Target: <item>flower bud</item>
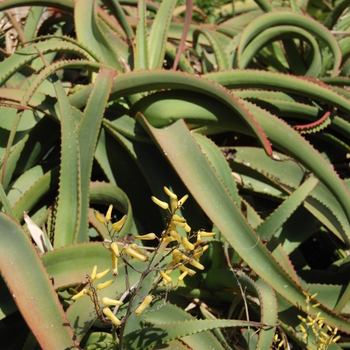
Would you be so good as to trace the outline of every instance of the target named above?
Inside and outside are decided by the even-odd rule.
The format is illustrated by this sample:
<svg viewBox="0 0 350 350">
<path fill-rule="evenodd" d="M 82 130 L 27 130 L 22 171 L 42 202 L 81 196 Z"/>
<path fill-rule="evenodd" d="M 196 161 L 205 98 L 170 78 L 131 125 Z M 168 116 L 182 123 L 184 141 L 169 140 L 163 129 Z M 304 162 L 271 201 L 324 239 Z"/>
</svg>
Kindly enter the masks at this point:
<svg viewBox="0 0 350 350">
<path fill-rule="evenodd" d="M 75 295 L 70 298 L 75 301 L 76 300 L 86 295 L 87 289 L 85 288 L 83 289 L 78 293 Z"/>
<path fill-rule="evenodd" d="M 200 270 L 204 270 L 204 266 L 197 261 L 195 260 L 191 260 L 189 263 L 193 266 L 199 269 Z"/>
<path fill-rule="evenodd" d="M 97 290 L 101 290 L 109 286 L 113 283 L 113 282 L 112 278 L 111 280 L 105 281 L 107 282 L 99 283 L 97 286 Z"/>
<path fill-rule="evenodd" d="M 163 271 L 160 271 L 160 274 L 163 278 L 165 280 L 169 283 L 172 283 L 172 280 L 170 276 Z"/>
<path fill-rule="evenodd" d="M 185 249 L 188 250 L 192 250 L 190 251 L 194 250 L 194 245 L 188 241 L 189 240 L 185 237 L 182 237 L 182 243 Z"/>
<path fill-rule="evenodd" d="M 101 216 L 95 209 L 94 214 L 96 218 L 100 223 L 104 223 L 105 222 L 105 218 L 102 216 Z"/>
<path fill-rule="evenodd" d="M 116 242 L 112 242 L 110 246 L 110 249 L 114 252 L 117 257 L 121 256 L 120 255 L 119 252 L 119 248 L 117 243 Z"/>
<path fill-rule="evenodd" d="M 110 268 L 107 269 L 101 272 L 96 274 L 96 280 L 100 279 L 104 277 L 110 272 Z"/>
<path fill-rule="evenodd" d="M 167 195 L 171 198 L 177 201 L 177 195 L 175 194 L 166 187 L 164 185 L 164 190 Z"/>
<path fill-rule="evenodd" d="M 135 312 L 136 313 L 136 317 L 138 317 L 151 302 L 154 298 L 154 296 L 152 295 L 147 295 L 143 301 L 140 305 Z"/>
<path fill-rule="evenodd" d="M 113 250 L 112 255 L 112 263 L 113 275 L 115 278 L 118 274 L 118 258 Z"/>
<path fill-rule="evenodd" d="M 213 237 L 217 234 L 214 232 L 208 232 L 200 231 L 201 238 L 202 237 Z"/>
<path fill-rule="evenodd" d="M 105 218 L 107 223 L 109 223 L 109 220 L 110 222 L 113 206 L 114 205 L 110 205 L 107 211 Z"/>
<path fill-rule="evenodd" d="M 101 301 L 102 301 L 102 303 L 108 306 L 119 306 L 123 305 L 123 302 L 113 299 L 107 297 L 103 297 Z"/>
<path fill-rule="evenodd" d="M 94 281 L 96 277 L 97 269 L 97 265 L 94 265 L 91 275 L 91 281 Z"/>
<path fill-rule="evenodd" d="M 178 282 L 182 281 L 187 275 L 188 273 L 188 271 L 186 271 L 182 273 L 178 278 Z"/>
<path fill-rule="evenodd" d="M 166 210 L 170 207 L 169 206 L 168 203 L 164 202 L 153 196 L 151 198 L 153 202 L 163 209 Z"/>
<path fill-rule="evenodd" d="M 138 236 L 134 236 L 135 239 L 146 240 L 153 240 L 157 238 L 156 234 L 154 233 L 150 233 L 143 235 L 139 236 L 138 234 Z"/>
<path fill-rule="evenodd" d="M 185 202 L 188 198 L 190 196 L 187 194 L 181 198 L 178 202 L 178 206 L 181 207 Z"/>
<path fill-rule="evenodd" d="M 127 215 L 124 215 L 121 219 L 113 224 L 112 223 L 112 227 L 115 232 L 119 232 L 122 228 L 126 221 L 127 217 Z"/>
<path fill-rule="evenodd" d="M 133 249 L 129 246 L 127 246 L 122 250 L 127 254 L 143 262 L 144 262 L 148 261 L 148 257 L 144 255 L 139 253 Z"/>
<path fill-rule="evenodd" d="M 104 315 L 110 319 L 113 323 L 113 324 L 118 327 L 122 324 L 121 323 L 119 320 L 108 307 L 105 307 L 103 310 Z"/>
</svg>

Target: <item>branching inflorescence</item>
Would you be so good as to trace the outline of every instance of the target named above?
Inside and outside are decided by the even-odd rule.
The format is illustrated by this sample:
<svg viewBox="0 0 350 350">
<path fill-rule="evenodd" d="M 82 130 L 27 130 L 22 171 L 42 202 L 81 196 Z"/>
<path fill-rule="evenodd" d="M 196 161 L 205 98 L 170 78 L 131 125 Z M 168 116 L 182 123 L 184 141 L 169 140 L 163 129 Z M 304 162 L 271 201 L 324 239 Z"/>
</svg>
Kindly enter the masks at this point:
<svg viewBox="0 0 350 350">
<path fill-rule="evenodd" d="M 89 296 L 93 303 L 96 314 L 101 321 L 113 324 L 117 327 L 123 327 L 131 313 L 135 312 L 137 318 L 157 296 L 153 294 L 157 286 L 161 283 L 167 290 L 176 288 L 186 276 L 194 276 L 196 272 L 190 266 L 200 270 L 205 268 L 198 260 L 208 248 L 201 238 L 214 237 L 215 233 L 201 230 L 193 233 L 185 218 L 179 212 L 188 198 L 188 194 L 178 200 L 177 195 L 164 186 L 164 191 L 169 197 L 169 204 L 152 196 L 152 201 L 164 210 L 169 212 L 166 228 L 159 237 L 154 233 L 133 236 L 130 240 L 118 241 L 120 232 L 127 218 L 125 214 L 119 221 L 112 223 L 111 221 L 113 206 L 110 205 L 104 217 L 95 210 L 95 216 L 99 222 L 103 223 L 109 232 L 110 240 L 103 242 L 103 246 L 111 252 L 112 267 L 97 274 L 97 265 L 94 266 L 91 275 L 87 275 L 86 287 L 72 297 L 73 301 L 85 296 Z M 124 264 L 126 275 L 126 291 L 118 301 L 105 297 L 100 300 L 97 292 L 109 286 L 115 281 L 111 279 L 99 284 L 95 287 L 94 282 L 106 276 L 112 271 L 114 279 L 118 276 L 118 263 L 121 259 Z M 152 272 L 157 272 L 152 288 L 143 299 L 139 293 L 143 281 Z M 152 249 L 151 253 L 147 253 L 146 247 L 137 245 L 134 240 L 150 241 L 158 240 L 157 246 Z M 138 282 L 130 287 L 128 277 L 129 267 L 141 274 Z M 124 317 L 120 321 L 116 316 L 118 309 L 129 296 L 129 305 Z M 131 257 L 147 264 L 143 272 L 133 267 Z M 175 284 L 171 275 L 174 270 L 180 271 Z M 133 306 L 136 295 L 142 298 L 141 302 Z M 161 252 L 163 256 L 156 258 L 156 254 Z M 113 312 L 109 307 L 115 306 Z M 103 307 L 99 306 L 101 301 Z"/>
<path fill-rule="evenodd" d="M 309 339 L 309 335 L 310 329 L 314 335 L 315 339 L 312 343 L 318 350 L 326 350 L 332 343 L 336 343 L 340 338 L 340 335 L 337 336 L 337 328 L 334 329 L 328 325 L 324 325 L 324 317 L 321 316 L 321 311 L 316 314 L 315 316 L 310 313 L 311 308 L 317 308 L 321 303 L 313 303 L 313 299 L 317 296 L 317 293 L 310 295 L 306 292 L 303 292 L 306 298 L 306 305 L 308 314 L 306 318 L 298 314 L 298 317 L 301 321 L 298 327 L 300 329 L 302 338 L 306 343 L 308 349 L 312 349 L 308 344 Z"/>
</svg>

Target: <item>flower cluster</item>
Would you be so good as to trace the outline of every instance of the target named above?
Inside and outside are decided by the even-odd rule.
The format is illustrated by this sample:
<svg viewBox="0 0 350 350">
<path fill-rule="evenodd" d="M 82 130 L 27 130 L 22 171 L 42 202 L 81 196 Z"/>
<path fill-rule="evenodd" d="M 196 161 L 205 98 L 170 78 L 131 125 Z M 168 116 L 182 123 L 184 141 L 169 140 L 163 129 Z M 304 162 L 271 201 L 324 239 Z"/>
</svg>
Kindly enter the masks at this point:
<svg viewBox="0 0 350 350">
<path fill-rule="evenodd" d="M 310 328 L 314 334 L 316 339 L 313 343 L 317 348 L 319 350 L 326 350 L 332 343 L 336 343 L 340 338 L 339 334 L 337 337 L 337 328 L 333 329 L 328 325 L 324 325 L 324 319 L 321 315 L 321 312 L 319 312 L 314 316 L 310 314 L 311 308 L 317 308 L 321 303 L 315 303 L 311 305 L 312 301 L 317 297 L 317 293 L 310 295 L 306 292 L 303 292 L 306 298 L 306 305 L 308 314 L 306 318 L 299 315 L 298 314 L 298 318 L 303 322 L 298 326 L 301 332 L 301 336 L 307 343 Z M 308 347 L 307 346 L 308 350 L 312 347 Z"/>
<path fill-rule="evenodd" d="M 171 272 L 177 269 L 183 273 L 177 278 L 177 284 L 187 276 L 192 276 L 197 272 L 185 265 L 190 265 L 200 270 L 204 270 L 204 266 L 197 261 L 208 248 L 208 245 L 202 246 L 202 238 L 215 236 L 215 232 L 205 232 L 201 230 L 191 235 L 191 228 L 188 224 L 185 218 L 184 218 L 175 213 L 184 206 L 183 205 L 189 196 L 187 194 L 179 200 L 175 194 L 166 187 L 164 187 L 164 191 L 169 197 L 170 207 L 168 203 L 162 201 L 155 197 L 152 197 L 153 202 L 163 209 L 168 210 L 171 216 L 170 217 L 167 228 L 163 231 L 160 241 L 169 243 L 174 241 L 176 244 L 171 251 L 172 255 L 172 261 L 162 270 L 160 270 L 160 275 L 162 278 L 163 287 L 170 283 L 173 288 L 173 282 L 170 276 Z M 180 236 L 178 229 L 182 227 L 188 236 Z M 191 239 L 195 239 L 194 243 L 189 242 Z"/>
<path fill-rule="evenodd" d="M 98 274 L 96 264 L 91 274 L 87 276 L 87 287 L 72 297 L 72 301 L 84 296 L 89 296 L 94 304 L 96 313 L 103 322 L 111 321 L 117 327 L 121 326 L 132 311 L 138 317 L 152 301 L 156 297 L 152 294 L 159 283 L 174 288 L 173 281 L 170 275 L 175 269 L 181 272 L 175 287 L 187 276 L 192 276 L 197 272 L 187 265 L 203 271 L 204 267 L 198 260 L 209 247 L 201 240 L 206 237 L 213 237 L 215 233 L 202 230 L 191 234 L 191 228 L 184 217 L 180 216 L 178 211 L 182 208 L 189 195 L 185 195 L 179 201 L 176 194 L 164 186 L 164 191 L 169 197 L 169 204 L 152 196 L 152 201 L 170 214 L 166 228 L 159 238 L 154 232 L 143 235 L 134 235 L 131 240 L 119 241 L 119 233 L 128 218 L 124 215 L 119 221 L 112 223 L 111 221 L 113 206 L 109 207 L 104 217 L 95 210 L 95 216 L 99 222 L 103 223 L 109 232 L 110 240 L 102 243 L 111 252 L 112 264 L 112 272 L 115 279 L 118 274 L 118 262 L 120 258 L 125 265 L 127 274 L 128 266 L 136 271 L 129 261 L 131 257 L 145 263 L 145 271 L 139 271 L 140 279 L 133 291 L 130 287 L 119 300 L 110 299 L 105 297 L 100 300 L 104 306 L 100 307 L 97 291 L 109 286 L 114 282 L 113 278 L 94 287 L 94 281 L 106 276 L 111 270 L 110 268 Z M 143 299 L 141 303 L 131 309 L 132 302 L 136 296 L 143 280 L 151 271 L 157 271 L 159 277 L 150 291 Z M 134 243 L 135 239 L 144 241 L 157 240 L 158 245 L 154 249 L 152 254 L 147 254 L 143 251 L 143 247 Z M 130 296 L 128 310 L 123 320 L 119 320 L 116 316 L 116 312 L 127 296 Z M 163 258 L 155 263 L 154 258 L 162 245 L 164 251 Z M 170 264 L 163 261 L 166 257 L 171 258 Z M 115 306 L 114 312 L 108 307 Z M 172 248 L 165 248 L 170 244 Z"/>
<path fill-rule="evenodd" d="M 82 289 L 82 290 L 71 298 L 74 301 L 84 296 L 89 296 L 93 303 L 96 313 L 105 323 L 106 319 L 102 316 L 105 315 L 108 319 L 112 321 L 114 325 L 119 326 L 121 324 L 118 318 L 114 315 L 109 306 L 121 306 L 124 302 L 104 297 L 100 300 L 104 306 L 102 310 L 99 303 L 100 299 L 97 294 L 97 291 L 106 288 L 111 285 L 114 281 L 111 279 L 101 283 L 97 284 L 96 289 L 93 284 L 95 280 L 98 280 L 104 277 L 110 272 L 110 268 L 103 271 L 97 274 L 97 265 L 95 265 L 90 276 L 87 274 L 87 287 Z"/>
</svg>

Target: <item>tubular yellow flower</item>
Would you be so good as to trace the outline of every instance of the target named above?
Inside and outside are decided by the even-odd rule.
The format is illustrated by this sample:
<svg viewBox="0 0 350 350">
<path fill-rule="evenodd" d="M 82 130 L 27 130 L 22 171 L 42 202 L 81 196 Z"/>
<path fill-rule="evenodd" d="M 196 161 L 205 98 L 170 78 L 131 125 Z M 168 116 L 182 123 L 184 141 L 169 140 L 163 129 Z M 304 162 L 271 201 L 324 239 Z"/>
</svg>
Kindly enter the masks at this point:
<svg viewBox="0 0 350 350">
<path fill-rule="evenodd" d="M 153 196 L 151 198 L 153 202 L 163 209 L 166 210 L 170 207 L 169 206 L 168 203 L 164 202 Z"/>
<path fill-rule="evenodd" d="M 178 209 L 178 201 L 172 198 L 170 198 L 170 204 L 173 209 L 176 210 Z"/>
<path fill-rule="evenodd" d="M 113 224 L 112 223 L 112 227 L 115 232 L 119 232 L 122 228 L 126 221 L 127 217 L 127 215 L 124 215 L 121 219 Z"/>
<path fill-rule="evenodd" d="M 115 326 L 119 327 L 121 323 L 119 320 L 108 307 L 105 307 L 103 310 L 104 315 L 110 319 L 113 323 Z"/>
<path fill-rule="evenodd" d="M 141 236 L 137 235 L 139 236 L 134 236 L 135 239 L 146 240 L 153 240 L 157 238 L 156 234 L 154 233 L 149 233 Z"/>
<path fill-rule="evenodd" d="M 178 278 L 178 282 L 182 281 L 188 274 L 188 271 L 186 271 L 182 273 Z"/>
<path fill-rule="evenodd" d="M 123 305 L 123 302 L 122 302 L 118 300 L 112 299 L 107 297 L 103 297 L 101 301 L 102 301 L 102 303 L 108 306 L 119 306 Z"/>
<path fill-rule="evenodd" d="M 164 190 L 167 195 L 171 198 L 177 201 L 177 195 L 175 194 L 166 187 L 164 185 Z"/>
<path fill-rule="evenodd" d="M 121 256 L 120 255 L 119 252 L 119 248 L 117 243 L 116 242 L 112 242 L 110 246 L 110 249 L 114 252 L 117 257 Z"/>
<path fill-rule="evenodd" d="M 191 227 L 186 223 L 185 227 L 184 228 L 186 232 L 186 233 L 190 233 L 191 231 Z"/>
<path fill-rule="evenodd" d="M 169 283 L 172 283 L 172 281 L 171 277 L 164 272 L 165 271 L 160 271 L 160 274 L 163 278 L 164 279 Z"/>
<path fill-rule="evenodd" d="M 101 272 L 96 274 L 96 280 L 100 279 L 104 277 L 109 273 L 111 269 L 109 268 Z"/>
<path fill-rule="evenodd" d="M 174 229 L 175 230 L 170 230 L 170 232 L 169 232 L 172 238 L 174 238 L 174 240 L 176 240 L 180 243 L 182 243 L 181 238 L 176 230 Z"/>
<path fill-rule="evenodd" d="M 341 336 L 339 335 L 335 337 L 332 339 L 332 342 L 335 343 L 339 340 Z"/>
<path fill-rule="evenodd" d="M 203 246 L 202 250 L 203 254 L 209 247 L 209 245 L 204 245 L 206 246 Z"/>
<path fill-rule="evenodd" d="M 186 219 L 182 217 L 178 216 L 180 215 L 174 214 L 172 218 L 174 220 L 172 221 L 184 222 L 185 224 L 186 220 Z"/>
<path fill-rule="evenodd" d="M 125 253 L 143 262 L 149 261 L 148 260 L 147 256 L 140 254 L 129 246 L 128 246 L 124 248 Z"/>
<path fill-rule="evenodd" d="M 198 245 L 201 244 L 201 233 L 199 230 L 197 233 L 197 243 Z"/>
<path fill-rule="evenodd" d="M 167 236 L 169 237 L 165 237 L 163 240 L 163 242 L 172 242 L 176 240 L 171 236 Z"/>
<path fill-rule="evenodd" d="M 91 281 L 94 281 L 96 277 L 97 271 L 97 265 L 94 265 L 91 275 Z"/>
<path fill-rule="evenodd" d="M 101 290 L 109 286 L 113 283 L 113 282 L 112 278 L 111 280 L 105 281 L 107 282 L 99 283 L 97 286 L 97 290 Z"/>
<path fill-rule="evenodd" d="M 113 275 L 115 278 L 118 274 L 118 258 L 113 250 L 112 255 L 112 263 Z"/>
<path fill-rule="evenodd" d="M 172 222 L 175 226 L 184 228 L 186 225 L 186 223 L 184 222 L 172 220 Z"/>
<path fill-rule="evenodd" d="M 207 232 L 201 231 L 200 233 L 201 237 L 214 237 L 216 235 L 215 232 Z"/>
<path fill-rule="evenodd" d="M 187 266 L 181 265 L 178 268 L 179 270 L 183 272 L 187 272 L 190 277 L 191 275 L 191 277 L 195 275 L 196 273 L 197 272 L 193 270 L 186 267 Z"/>
<path fill-rule="evenodd" d="M 135 244 L 131 244 L 130 247 L 138 253 L 138 254 L 143 255 L 147 257 L 140 249 L 137 244 L 133 243 Z"/>
<path fill-rule="evenodd" d="M 178 206 L 181 207 L 185 202 L 188 198 L 190 196 L 187 194 L 181 198 L 178 202 Z"/>
<path fill-rule="evenodd" d="M 191 242 L 190 243 L 186 237 L 182 237 L 182 243 L 185 249 L 188 250 L 192 250 L 190 251 L 194 250 L 194 246 Z"/>
<path fill-rule="evenodd" d="M 105 222 L 105 218 L 102 216 L 96 211 L 94 211 L 94 214 L 96 218 L 100 223 L 104 223 Z"/>
<path fill-rule="evenodd" d="M 83 289 L 78 293 L 75 295 L 70 298 L 75 301 L 76 300 L 86 295 L 87 295 L 87 289 L 83 288 L 85 289 Z"/>
<path fill-rule="evenodd" d="M 172 253 L 174 259 L 178 259 L 177 258 L 184 260 L 187 260 L 188 258 L 187 256 L 177 249 L 174 249 L 174 251 Z"/>
<path fill-rule="evenodd" d="M 197 261 L 195 260 L 191 260 L 189 263 L 193 266 L 199 269 L 200 270 L 204 270 L 204 266 Z"/>
<path fill-rule="evenodd" d="M 136 317 L 138 317 L 151 302 L 154 298 L 154 296 L 152 295 L 147 295 L 143 301 L 140 305 L 136 310 L 135 313 L 136 313 Z"/>
<path fill-rule="evenodd" d="M 113 206 L 114 205 L 110 205 L 107 211 L 105 218 L 106 222 L 109 223 L 109 220 L 110 222 Z"/>
</svg>

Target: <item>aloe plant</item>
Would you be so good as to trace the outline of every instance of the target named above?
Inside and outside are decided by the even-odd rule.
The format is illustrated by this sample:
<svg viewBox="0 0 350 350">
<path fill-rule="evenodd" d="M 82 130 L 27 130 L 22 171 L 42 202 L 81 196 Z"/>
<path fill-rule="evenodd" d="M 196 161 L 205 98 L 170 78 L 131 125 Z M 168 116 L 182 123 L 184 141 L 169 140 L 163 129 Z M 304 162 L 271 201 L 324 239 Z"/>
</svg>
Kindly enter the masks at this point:
<svg viewBox="0 0 350 350">
<path fill-rule="evenodd" d="M 162 346 L 197 349 L 210 348 L 276 349 L 294 347 L 322 349 L 320 338 L 333 349 L 349 346 L 349 311 L 348 256 L 350 243 L 349 144 L 349 41 L 345 34 L 349 27 L 349 1 L 236 1 L 218 6 L 199 22 L 191 19 L 192 11 L 204 14 L 187 1 L 185 16 L 183 6 L 172 0 L 165 0 L 158 4 L 148 1 L 43 0 L 37 1 L 3 0 L 0 6 L 4 28 L 11 28 L 12 36 L 4 30 L 1 34 L 0 91 L 1 105 L 0 268 L 0 312 L 4 347 L 20 348 L 107 348 L 144 349 Z M 208 239 L 208 249 L 201 258 L 204 270 L 182 280 L 176 288 L 159 285 L 152 289 L 152 277 L 143 280 L 139 297 L 144 299 L 149 292 L 168 297 L 156 301 L 138 318 L 131 313 L 133 298 L 120 311 L 125 318 L 123 328 L 101 324 L 89 297 L 72 302 L 72 297 L 95 265 L 102 270 L 111 266 L 110 253 L 102 244 L 110 238 L 108 230 L 93 214 L 97 210 L 104 213 L 112 203 L 114 222 L 126 214 L 126 221 L 119 234 L 120 242 L 152 232 L 161 237 L 167 213 L 151 205 L 151 195 L 166 201 L 163 185 L 176 193 L 188 193 L 190 197 L 180 212 L 185 215 L 193 230 L 214 231 L 217 237 Z M 106 288 L 104 297 L 116 298 L 125 291 L 127 279 L 134 284 L 139 278 L 135 271 L 119 264 L 120 282 Z M 307 323 L 324 318 L 316 332 Z M 23 6 L 31 6 L 20 19 L 15 13 Z M 134 259 L 129 262 L 137 271 L 139 262 Z"/>
</svg>

